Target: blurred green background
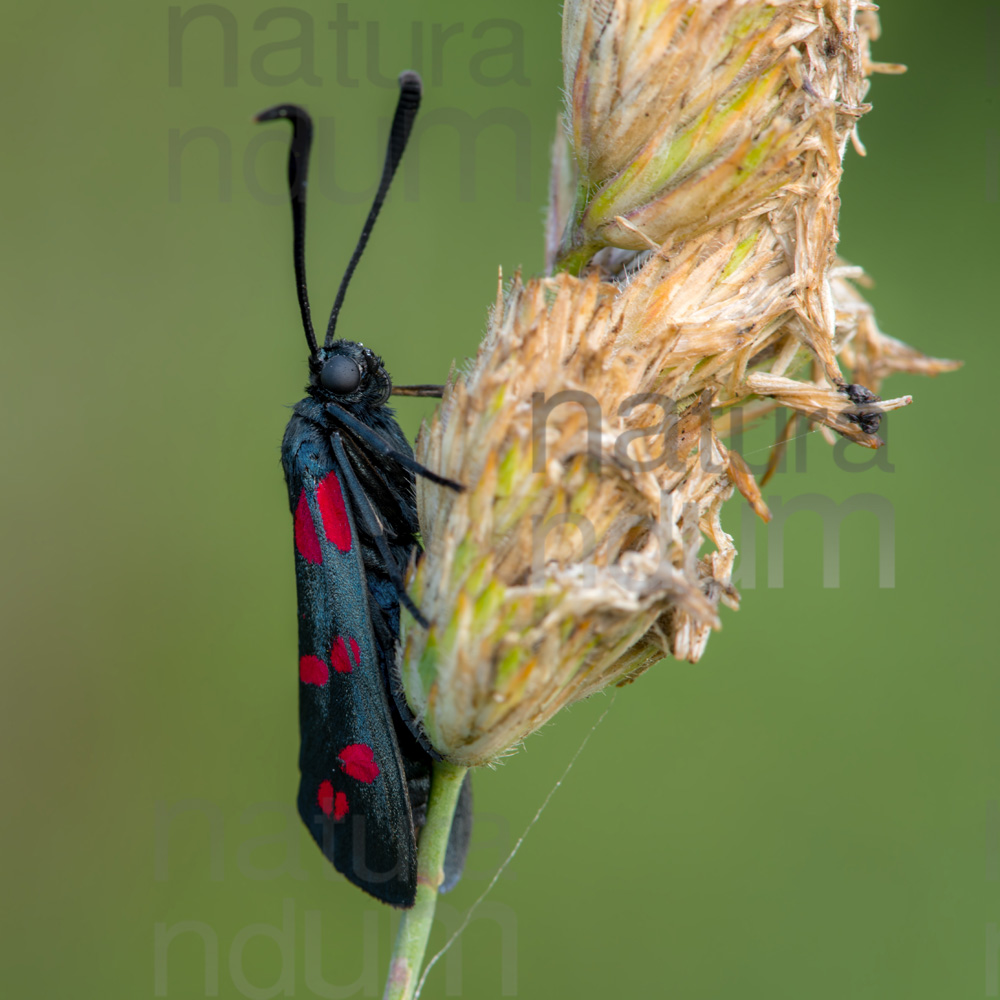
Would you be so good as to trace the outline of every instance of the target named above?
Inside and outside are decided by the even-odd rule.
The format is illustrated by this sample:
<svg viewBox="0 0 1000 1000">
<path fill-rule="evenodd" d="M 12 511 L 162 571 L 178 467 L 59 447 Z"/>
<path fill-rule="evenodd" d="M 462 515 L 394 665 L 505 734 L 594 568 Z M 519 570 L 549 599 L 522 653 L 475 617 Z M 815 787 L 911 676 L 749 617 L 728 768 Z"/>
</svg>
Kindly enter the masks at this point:
<svg viewBox="0 0 1000 1000">
<path fill-rule="evenodd" d="M 294 587 L 289 518 L 277 455 L 283 426 L 305 380 L 283 180 L 286 130 L 254 128 L 250 115 L 273 102 L 303 101 L 320 119 L 308 248 L 316 312 L 328 309 L 367 207 L 399 69 L 417 67 L 425 77 L 424 125 L 348 296 L 339 331 L 379 349 L 398 381 L 440 381 L 453 359 L 475 351 L 499 266 L 539 271 L 549 143 L 559 100 L 559 5 L 533 2 L 303 3 L 293 9 L 231 4 L 171 35 L 171 6 L 126 4 L 17 6 L 5 15 L 4 263 L 4 641 L 3 992 L 20 997 L 380 996 L 396 917 L 330 872 L 293 814 L 297 772 Z M 957 4 L 942 24 L 937 3 L 887 2 L 875 58 L 909 63 L 906 77 L 876 77 L 862 131 L 869 158 L 848 154 L 841 250 L 872 273 L 880 326 L 929 353 L 966 359 L 963 371 L 934 380 L 896 378 L 887 394 L 913 392 L 916 404 L 891 418 L 887 462 L 851 472 L 812 434 L 805 459 L 768 487 L 772 505 L 813 493 L 854 505 L 840 528 L 840 587 L 824 588 L 821 518 L 800 513 L 787 522 L 782 587 L 768 569 L 766 529 L 755 528 L 756 565 L 741 567 L 742 611 L 728 614 L 699 666 L 665 662 L 622 693 L 450 958 L 433 971 L 425 996 L 771 998 L 990 997 L 1000 944 L 1000 792 L 994 611 L 996 461 L 992 445 L 1000 124 L 1000 4 Z M 443 903 L 437 945 L 479 894 L 611 699 L 600 697 L 563 715 L 498 770 L 476 775 L 478 823 L 465 881 Z M 889 503 L 894 587 L 879 587 L 879 526 L 860 494 Z M 312 79 L 295 78 L 301 55 L 276 44 L 302 33 L 313 47 Z M 404 399 L 398 409 L 411 436 L 432 404 Z M 726 522 L 749 551 L 737 500 Z M 221 42 L 226 21 L 238 36 L 229 62 Z"/>
</svg>

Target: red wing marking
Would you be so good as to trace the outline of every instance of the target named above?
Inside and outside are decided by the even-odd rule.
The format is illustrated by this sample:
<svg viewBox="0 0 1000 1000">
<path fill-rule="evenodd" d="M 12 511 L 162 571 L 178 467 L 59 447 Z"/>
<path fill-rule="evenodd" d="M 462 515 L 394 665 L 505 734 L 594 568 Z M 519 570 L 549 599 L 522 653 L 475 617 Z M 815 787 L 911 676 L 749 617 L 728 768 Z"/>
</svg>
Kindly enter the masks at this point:
<svg viewBox="0 0 1000 1000">
<path fill-rule="evenodd" d="M 317 797 L 317 801 L 322 812 L 327 816 L 331 815 L 335 808 L 335 799 L 333 787 L 329 780 L 324 780 L 319 787 Z"/>
<path fill-rule="evenodd" d="M 360 658 L 360 650 L 357 642 L 353 637 L 349 637 L 349 642 L 352 655 L 354 661 L 354 665 L 360 667 L 361 663 Z"/>
<path fill-rule="evenodd" d="M 322 553 L 309 508 L 306 492 L 303 487 L 294 516 L 294 534 L 296 548 L 300 555 L 309 562 L 318 564 L 322 562 Z"/>
<path fill-rule="evenodd" d="M 320 686 L 325 685 L 329 679 L 329 669 L 324 661 L 317 656 L 301 656 L 299 666 L 300 680 L 305 683 Z"/>
<path fill-rule="evenodd" d="M 347 797 L 345 793 L 341 791 L 337 791 L 335 795 L 333 809 L 334 821 L 340 821 L 348 814 L 349 808 Z"/>
<path fill-rule="evenodd" d="M 351 546 L 351 530 L 338 477 L 332 470 L 317 487 L 317 499 L 327 539 L 342 552 L 347 552 Z"/>
<path fill-rule="evenodd" d="M 335 641 L 331 649 L 330 656 L 331 664 L 336 672 L 343 673 L 351 672 L 353 668 L 349 657 L 343 636 L 338 636 Z M 355 641 L 351 639 L 352 644 Z"/>
<path fill-rule="evenodd" d="M 380 770 L 374 759 L 374 751 L 366 744 L 351 744 L 342 749 L 337 759 L 344 773 L 366 784 L 372 783 L 380 774 Z"/>
</svg>

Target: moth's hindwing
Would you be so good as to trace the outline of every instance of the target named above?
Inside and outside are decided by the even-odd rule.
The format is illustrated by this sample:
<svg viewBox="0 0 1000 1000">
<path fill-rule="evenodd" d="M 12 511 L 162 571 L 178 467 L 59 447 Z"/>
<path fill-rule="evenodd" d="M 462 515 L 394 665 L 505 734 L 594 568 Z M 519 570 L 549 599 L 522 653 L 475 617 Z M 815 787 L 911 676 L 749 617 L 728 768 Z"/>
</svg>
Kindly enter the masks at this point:
<svg viewBox="0 0 1000 1000">
<path fill-rule="evenodd" d="M 412 906 L 416 887 L 416 846 L 406 780 L 373 631 L 363 556 L 342 471 L 320 427 L 296 414 L 287 427 L 282 454 L 293 517 L 299 622 L 300 764 L 299 813 L 326 856 L 349 880 L 382 901 L 398 906 Z"/>
</svg>

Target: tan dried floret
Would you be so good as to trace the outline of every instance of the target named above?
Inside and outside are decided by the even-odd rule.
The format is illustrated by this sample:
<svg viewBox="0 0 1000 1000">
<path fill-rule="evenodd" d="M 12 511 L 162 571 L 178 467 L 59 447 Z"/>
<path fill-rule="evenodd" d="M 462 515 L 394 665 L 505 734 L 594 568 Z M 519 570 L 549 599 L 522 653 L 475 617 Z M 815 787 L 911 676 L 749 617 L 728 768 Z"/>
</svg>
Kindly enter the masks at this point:
<svg viewBox="0 0 1000 1000">
<path fill-rule="evenodd" d="M 419 444 L 418 459 L 468 487 L 462 494 L 421 481 L 418 498 L 428 549 L 411 582 L 413 594 L 432 625 L 427 631 L 413 624 L 407 629 L 402 659 L 406 694 L 436 748 L 455 763 L 476 764 L 491 760 L 534 730 L 562 706 L 635 673 L 674 647 L 676 630 L 692 621 L 708 630 L 717 623 L 718 598 L 734 599 L 729 582 L 731 542 L 717 523 L 717 507 L 733 490 L 726 476 L 728 453 L 710 429 L 710 392 L 677 411 L 671 400 L 642 404 L 635 396 L 654 390 L 670 349 L 634 351 L 620 341 L 623 299 L 614 285 L 566 276 L 514 283 L 503 308 L 493 315 L 488 336 L 470 373 L 452 387 Z M 698 562 L 702 525 L 720 549 L 704 564 Z M 553 399 L 558 391 L 578 394 L 562 403 Z"/>
<path fill-rule="evenodd" d="M 564 706 L 609 684 L 628 681 L 665 654 L 696 661 L 718 621 L 718 604 L 738 605 L 730 579 L 736 552 L 720 521 L 722 505 L 737 489 L 766 520 L 767 506 L 746 463 L 720 441 L 735 415 L 750 419 L 781 405 L 868 448 L 881 445 L 869 418 L 911 402 L 909 395 L 883 402 L 847 386 L 858 382 L 874 392 L 891 373 L 934 374 L 956 363 L 928 357 L 881 332 L 855 284 L 863 275 L 836 259 L 838 194 L 844 151 L 863 112 L 868 72 L 902 69 L 870 62 L 869 42 L 879 31 L 872 5 L 851 0 L 703 0 L 566 0 L 563 39 L 567 126 L 554 151 L 546 252 L 554 277 L 515 281 L 494 310 L 479 356 L 447 389 L 441 407 L 418 441 L 418 460 L 468 487 L 460 494 L 420 480 L 418 494 L 426 551 L 409 584 L 431 627 L 407 620 L 400 660 L 405 694 L 437 750 L 456 764 L 482 764 L 498 758 Z"/>
</svg>

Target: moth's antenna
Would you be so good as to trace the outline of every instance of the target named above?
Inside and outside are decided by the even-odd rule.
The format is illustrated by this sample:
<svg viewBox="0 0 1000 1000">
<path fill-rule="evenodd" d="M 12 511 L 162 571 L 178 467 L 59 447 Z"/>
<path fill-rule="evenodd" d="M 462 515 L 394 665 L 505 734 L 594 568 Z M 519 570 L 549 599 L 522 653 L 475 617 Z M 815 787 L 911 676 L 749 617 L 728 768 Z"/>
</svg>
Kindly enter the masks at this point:
<svg viewBox="0 0 1000 1000">
<path fill-rule="evenodd" d="M 399 78 L 400 93 L 393 120 L 381 180 L 371 208 L 352 256 L 342 279 L 331 313 L 325 339 L 325 347 L 329 347 L 333 339 L 338 317 L 348 286 L 368 240 L 406 146 L 420 102 L 422 90 L 421 79 L 416 72 L 408 71 L 401 74 Z"/>
<path fill-rule="evenodd" d="M 317 353 L 317 344 L 311 318 L 308 296 L 305 261 L 305 214 L 308 171 L 313 132 L 312 120 L 303 107 L 292 104 L 274 106 L 258 114 L 253 121 L 259 123 L 285 118 L 292 124 L 292 134 L 287 171 L 293 222 L 293 254 L 297 293 L 304 331 L 312 357 Z"/>
</svg>

